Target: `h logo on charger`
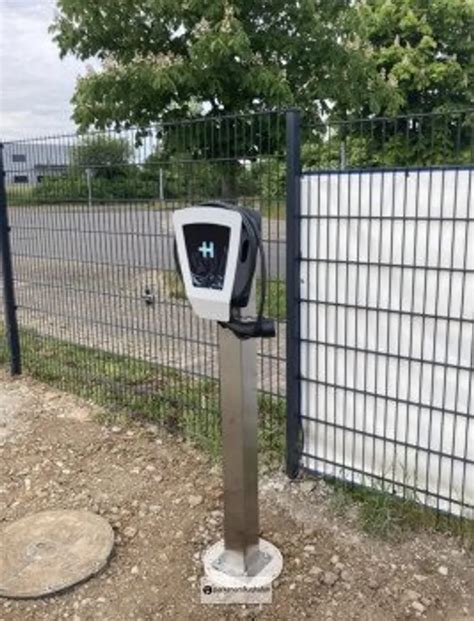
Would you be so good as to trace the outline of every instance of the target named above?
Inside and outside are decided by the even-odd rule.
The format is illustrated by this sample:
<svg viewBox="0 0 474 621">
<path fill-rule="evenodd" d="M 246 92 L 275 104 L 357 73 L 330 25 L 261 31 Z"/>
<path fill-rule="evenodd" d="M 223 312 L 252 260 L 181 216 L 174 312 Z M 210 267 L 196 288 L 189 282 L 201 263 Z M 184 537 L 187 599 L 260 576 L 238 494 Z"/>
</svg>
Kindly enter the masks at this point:
<svg viewBox="0 0 474 621">
<path fill-rule="evenodd" d="M 201 254 L 203 258 L 209 258 L 214 259 L 214 242 L 204 242 L 204 240 L 202 244 L 198 249 L 198 250 Z"/>
</svg>

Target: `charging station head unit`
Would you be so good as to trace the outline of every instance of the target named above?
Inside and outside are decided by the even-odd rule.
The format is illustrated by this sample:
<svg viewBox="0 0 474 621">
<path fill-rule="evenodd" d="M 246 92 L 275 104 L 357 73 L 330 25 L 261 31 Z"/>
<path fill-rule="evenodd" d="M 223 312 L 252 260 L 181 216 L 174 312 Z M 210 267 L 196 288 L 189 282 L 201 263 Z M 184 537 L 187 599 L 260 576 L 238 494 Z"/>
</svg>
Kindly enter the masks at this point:
<svg viewBox="0 0 474 621">
<path fill-rule="evenodd" d="M 187 297 L 197 315 L 203 318 L 227 322 L 230 318 L 232 296 L 236 279 L 237 266 L 241 255 L 241 243 L 243 223 L 242 215 L 237 211 L 211 206 L 202 206 L 185 208 L 175 212 L 173 218 L 178 262 Z"/>
<path fill-rule="evenodd" d="M 179 210 L 173 213 L 173 221 L 175 232 L 175 258 L 185 289 L 186 294 L 194 311 L 199 317 L 218 321 L 224 326 L 230 329 L 240 338 L 275 335 L 274 322 L 263 317 L 266 288 L 266 279 L 265 256 L 260 234 L 261 224 L 260 214 L 254 210 L 218 202 L 212 202 Z M 248 306 L 256 265 L 257 255 L 260 251 L 262 274 L 262 291 L 258 318 L 254 321 L 242 321 L 237 310 Z"/>
</svg>

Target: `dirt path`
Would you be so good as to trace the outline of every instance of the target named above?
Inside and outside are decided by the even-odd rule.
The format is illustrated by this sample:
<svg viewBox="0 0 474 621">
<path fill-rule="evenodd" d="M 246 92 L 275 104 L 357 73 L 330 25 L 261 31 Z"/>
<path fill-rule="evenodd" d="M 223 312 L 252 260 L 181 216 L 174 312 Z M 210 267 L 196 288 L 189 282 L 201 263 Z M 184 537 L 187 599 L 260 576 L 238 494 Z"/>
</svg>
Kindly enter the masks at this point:
<svg viewBox="0 0 474 621">
<path fill-rule="evenodd" d="M 274 604 L 260 607 L 203 606 L 199 602 L 200 552 L 220 536 L 222 491 L 219 468 L 211 465 L 203 454 L 149 425 L 103 425 L 96 421 L 98 409 L 84 402 L 26 379 L 12 381 L 0 372 L 0 525 L 36 511 L 58 508 L 87 509 L 100 513 L 113 524 L 116 534 L 115 553 L 108 567 L 100 575 L 66 593 L 41 600 L 20 601 L 0 600 L 0 621 L 56 620 L 93 621 L 97 619 L 147 621 L 158 619 L 272 619 L 280 621 L 306 619 L 362 620 L 423 619 L 474 619 L 474 557 L 453 539 L 428 532 L 397 544 L 374 539 L 360 532 L 351 520 L 339 519 L 331 509 L 324 486 L 313 481 L 289 483 L 282 474 L 265 475 L 261 481 L 262 534 L 280 547 L 285 559 L 284 571 L 274 590 Z"/>
</svg>

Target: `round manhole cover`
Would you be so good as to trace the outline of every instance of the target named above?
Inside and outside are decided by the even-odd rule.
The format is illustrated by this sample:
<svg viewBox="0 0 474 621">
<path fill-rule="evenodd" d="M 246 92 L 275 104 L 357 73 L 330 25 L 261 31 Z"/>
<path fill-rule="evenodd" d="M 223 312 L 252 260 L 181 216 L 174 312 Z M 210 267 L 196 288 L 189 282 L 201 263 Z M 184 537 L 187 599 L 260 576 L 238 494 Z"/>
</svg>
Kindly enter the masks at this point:
<svg viewBox="0 0 474 621">
<path fill-rule="evenodd" d="M 113 531 L 109 523 L 98 515 L 84 511 L 47 511 L 31 515 L 9 524 L 0 531 L 0 597 L 25 598 L 38 597 L 60 591 L 86 579 L 99 571 L 106 563 L 112 551 L 114 540 Z"/>
</svg>

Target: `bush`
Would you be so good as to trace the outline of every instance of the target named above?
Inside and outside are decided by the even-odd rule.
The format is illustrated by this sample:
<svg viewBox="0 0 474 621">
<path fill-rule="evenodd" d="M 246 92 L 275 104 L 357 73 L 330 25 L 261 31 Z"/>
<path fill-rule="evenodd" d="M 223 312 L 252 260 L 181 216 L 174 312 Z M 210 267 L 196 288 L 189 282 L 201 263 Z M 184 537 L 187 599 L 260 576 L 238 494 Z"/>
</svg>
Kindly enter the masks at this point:
<svg viewBox="0 0 474 621">
<path fill-rule="evenodd" d="M 273 202 L 285 197 L 286 177 L 286 163 L 275 157 L 269 157 L 258 161 L 252 165 L 251 172 L 253 180 L 258 196 L 265 202 Z"/>
<path fill-rule="evenodd" d="M 127 176 L 118 176 L 110 179 L 103 177 L 92 178 L 91 182 L 92 190 L 92 198 L 93 202 L 129 199 L 150 199 L 158 197 L 159 192 L 156 182 L 144 179 L 138 174 Z M 49 203 L 60 202 L 86 202 L 88 198 L 88 187 L 85 175 L 76 173 L 57 177 L 44 178 L 41 184 L 35 187 L 33 191 L 33 199 L 37 202 L 45 202 Z"/>
<path fill-rule="evenodd" d="M 257 185 L 250 169 L 237 160 L 230 159 L 214 160 L 198 159 L 189 154 L 183 153 L 173 155 L 168 157 L 155 153 L 148 157 L 141 174 L 148 180 L 154 180 L 158 185 L 160 170 L 163 176 L 164 192 L 166 198 L 185 199 L 197 201 L 216 197 L 225 198 L 255 195 Z"/>
</svg>

